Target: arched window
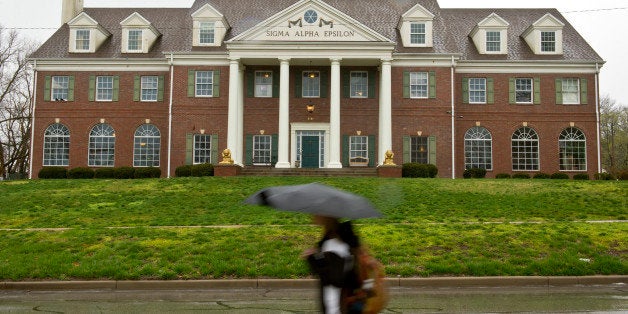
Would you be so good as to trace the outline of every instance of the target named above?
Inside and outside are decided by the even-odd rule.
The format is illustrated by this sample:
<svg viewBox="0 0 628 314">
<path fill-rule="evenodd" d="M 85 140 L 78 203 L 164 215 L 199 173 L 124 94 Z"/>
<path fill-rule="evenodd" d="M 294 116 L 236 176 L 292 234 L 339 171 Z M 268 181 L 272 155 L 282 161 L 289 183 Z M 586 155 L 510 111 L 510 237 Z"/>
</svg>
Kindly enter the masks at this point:
<svg viewBox="0 0 628 314">
<path fill-rule="evenodd" d="M 559 137 L 559 156 L 560 170 L 573 171 L 587 171 L 586 154 L 586 137 L 582 131 L 573 127 L 569 127 L 562 131 Z"/>
<path fill-rule="evenodd" d="M 134 140 L 134 158 L 133 165 L 136 167 L 159 167 L 160 163 L 160 132 L 158 128 L 151 124 L 145 124 L 138 127 L 135 133 Z"/>
<path fill-rule="evenodd" d="M 43 166 L 69 166 L 69 156 L 70 134 L 69 130 L 64 124 L 56 123 L 49 126 L 45 131 L 44 137 L 43 158 Z"/>
<path fill-rule="evenodd" d="M 490 132 L 484 127 L 477 126 L 469 129 L 465 134 L 464 140 L 465 164 L 465 169 L 476 168 L 480 168 L 488 170 L 492 170 L 492 138 Z"/>
<path fill-rule="evenodd" d="M 512 136 L 511 147 L 512 145 L 512 159 L 513 171 L 532 171 L 539 170 L 539 142 L 537 133 L 534 129 L 527 127 L 522 127 L 515 131 Z"/>
<path fill-rule="evenodd" d="M 88 160 L 88 166 L 105 167 L 114 167 L 115 137 L 115 130 L 108 124 L 97 124 L 91 130 L 89 139 Z"/>
</svg>

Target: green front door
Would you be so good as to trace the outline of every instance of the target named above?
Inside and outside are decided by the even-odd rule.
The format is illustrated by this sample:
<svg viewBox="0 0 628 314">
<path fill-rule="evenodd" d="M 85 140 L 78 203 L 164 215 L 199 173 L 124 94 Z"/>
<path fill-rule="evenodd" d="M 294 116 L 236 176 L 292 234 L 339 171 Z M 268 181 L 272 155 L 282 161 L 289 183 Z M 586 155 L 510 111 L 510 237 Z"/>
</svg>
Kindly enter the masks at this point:
<svg viewBox="0 0 628 314">
<path fill-rule="evenodd" d="M 319 168 L 319 159 L 320 155 L 319 146 L 319 140 L 320 142 L 319 136 L 302 136 L 302 144 L 301 167 L 304 168 Z"/>
</svg>

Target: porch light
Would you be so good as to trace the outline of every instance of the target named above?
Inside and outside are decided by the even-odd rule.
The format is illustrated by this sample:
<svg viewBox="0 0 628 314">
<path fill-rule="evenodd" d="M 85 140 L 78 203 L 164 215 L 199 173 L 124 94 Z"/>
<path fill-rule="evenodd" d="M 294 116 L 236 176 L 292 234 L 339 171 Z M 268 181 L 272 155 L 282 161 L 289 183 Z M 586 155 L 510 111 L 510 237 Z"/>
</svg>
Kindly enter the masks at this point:
<svg viewBox="0 0 628 314">
<path fill-rule="evenodd" d="M 420 129 L 418 132 L 417 130 L 417 135 L 420 136 L 422 135 L 422 131 Z"/>
<path fill-rule="evenodd" d="M 308 104 L 306 105 L 307 111 L 307 112 L 311 114 L 312 113 L 313 113 L 315 109 L 315 105 L 313 104 Z"/>
</svg>

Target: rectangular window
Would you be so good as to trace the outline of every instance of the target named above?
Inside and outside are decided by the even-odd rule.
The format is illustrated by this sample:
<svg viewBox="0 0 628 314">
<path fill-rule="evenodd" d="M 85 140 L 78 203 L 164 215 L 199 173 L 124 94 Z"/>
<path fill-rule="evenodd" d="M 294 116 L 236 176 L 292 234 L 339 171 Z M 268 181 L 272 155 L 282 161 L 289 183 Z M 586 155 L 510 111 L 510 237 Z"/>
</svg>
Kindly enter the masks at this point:
<svg viewBox="0 0 628 314">
<path fill-rule="evenodd" d="M 158 76 L 141 76 L 141 101 L 157 101 L 158 97 Z"/>
<path fill-rule="evenodd" d="M 544 52 L 555 52 L 556 50 L 556 36 L 555 32 L 551 31 L 552 32 L 541 32 L 541 51 Z"/>
<path fill-rule="evenodd" d="M 88 51 L 90 48 L 90 30 L 76 30 L 76 32 L 75 49 L 78 51 Z"/>
<path fill-rule="evenodd" d="M 142 43 L 142 30 L 138 29 L 130 29 L 128 33 L 128 51 L 142 51 L 143 48 Z"/>
<path fill-rule="evenodd" d="M 193 163 L 196 164 L 211 163 L 211 135 L 205 134 L 194 134 L 194 150 Z"/>
<path fill-rule="evenodd" d="M 69 76 L 53 76 L 51 84 L 51 99 L 55 101 L 59 101 L 68 100 L 69 82 Z"/>
<path fill-rule="evenodd" d="M 255 71 L 255 97 L 272 97 L 272 92 L 273 82 L 272 71 Z"/>
<path fill-rule="evenodd" d="M 320 71 L 304 71 L 302 79 L 302 97 L 307 98 L 311 98 L 320 97 Z"/>
<path fill-rule="evenodd" d="M 366 166 L 368 163 L 368 136 L 349 136 L 349 160 L 352 165 L 362 165 Z"/>
<path fill-rule="evenodd" d="M 412 136 L 410 143 L 410 162 L 425 164 L 429 163 L 428 162 L 428 137 L 416 136 L 417 137 Z"/>
<path fill-rule="evenodd" d="M 562 79 L 562 92 L 563 104 L 580 104 L 580 87 L 579 89 L 580 84 L 579 79 L 575 78 L 569 78 L 565 79 Z"/>
<path fill-rule="evenodd" d="M 410 40 L 411 44 L 425 44 L 426 40 L 426 28 L 424 23 L 411 23 L 410 26 Z"/>
<path fill-rule="evenodd" d="M 272 157 L 272 136 L 268 135 L 254 135 L 253 138 L 253 164 L 258 165 L 270 165 Z"/>
<path fill-rule="evenodd" d="M 482 104 L 486 103 L 486 78 L 469 78 L 469 103 L 476 104 Z"/>
<path fill-rule="evenodd" d="M 113 76 L 98 76 L 96 79 L 96 101 L 113 101 Z"/>
<path fill-rule="evenodd" d="M 501 33 L 498 31 L 487 31 L 486 34 L 486 51 L 489 52 L 497 52 L 501 51 Z"/>
<path fill-rule="evenodd" d="M 350 74 L 350 98 L 368 98 L 368 72 L 364 71 L 351 71 Z"/>
<path fill-rule="evenodd" d="M 213 44 L 215 39 L 215 23 L 213 22 L 200 22 L 199 37 L 200 44 Z"/>
<path fill-rule="evenodd" d="M 196 80 L 195 78 L 196 91 L 195 95 L 198 97 L 213 97 L 213 78 L 214 76 L 213 71 L 196 71 Z"/>
<path fill-rule="evenodd" d="M 428 98 L 429 77 L 427 72 L 410 72 L 410 98 Z"/>
<path fill-rule="evenodd" d="M 516 103 L 529 104 L 533 102 L 533 86 L 531 78 L 517 78 L 515 81 L 515 91 Z"/>
</svg>

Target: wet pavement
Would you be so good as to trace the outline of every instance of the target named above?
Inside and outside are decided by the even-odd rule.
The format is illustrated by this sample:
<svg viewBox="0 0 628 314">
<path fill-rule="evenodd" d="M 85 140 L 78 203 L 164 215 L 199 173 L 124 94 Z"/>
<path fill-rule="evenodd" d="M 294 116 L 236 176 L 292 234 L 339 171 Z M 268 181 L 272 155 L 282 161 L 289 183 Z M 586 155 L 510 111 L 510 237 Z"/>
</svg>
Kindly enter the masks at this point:
<svg viewBox="0 0 628 314">
<path fill-rule="evenodd" d="M 0 313 L 317 313 L 316 290 L 311 288 L 277 287 L 266 288 L 176 289 L 122 290 L 114 289 L 48 290 L 0 290 Z M 390 289 L 391 299 L 384 313 L 628 313 L 628 286 L 624 283 L 598 285 L 536 286 L 484 287 L 479 286 L 467 287 L 394 287 Z"/>
</svg>

